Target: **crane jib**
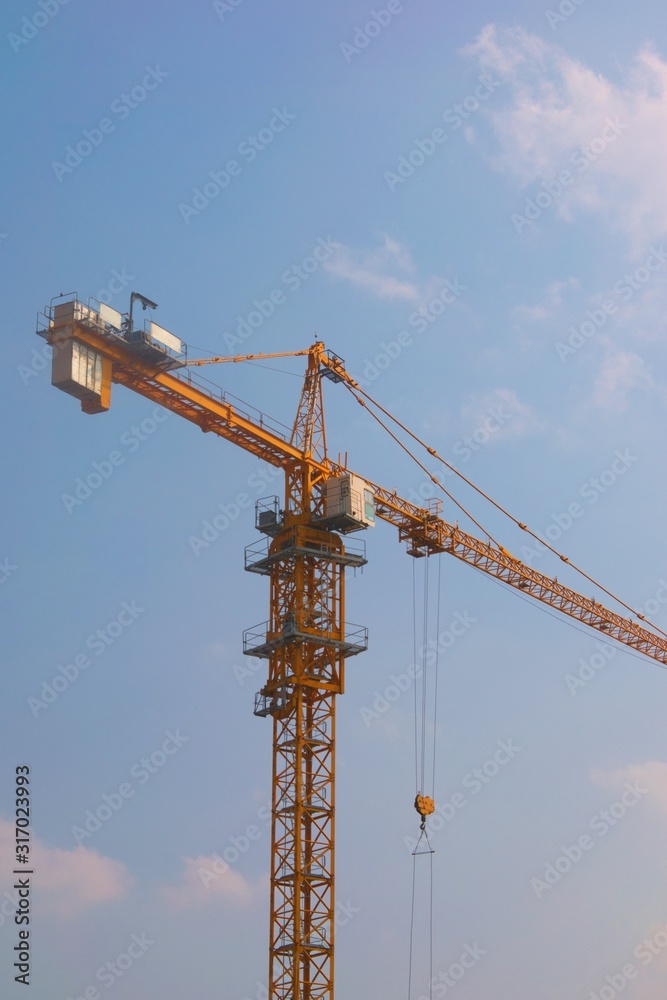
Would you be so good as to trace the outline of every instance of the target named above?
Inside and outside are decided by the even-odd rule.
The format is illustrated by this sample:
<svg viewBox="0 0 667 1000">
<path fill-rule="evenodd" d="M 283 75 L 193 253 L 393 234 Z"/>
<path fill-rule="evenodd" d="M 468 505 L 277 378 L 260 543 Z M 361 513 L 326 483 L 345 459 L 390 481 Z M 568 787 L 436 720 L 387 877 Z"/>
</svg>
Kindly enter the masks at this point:
<svg viewBox="0 0 667 1000">
<path fill-rule="evenodd" d="M 476 538 L 423 509 L 417 507 L 395 494 L 374 486 L 377 516 L 398 527 L 400 539 L 408 541 L 408 551 L 414 555 L 448 553 L 532 597 L 630 647 L 667 666 L 667 640 L 636 623 L 607 609 L 594 599 L 586 597 L 526 565 L 506 552 Z"/>
</svg>

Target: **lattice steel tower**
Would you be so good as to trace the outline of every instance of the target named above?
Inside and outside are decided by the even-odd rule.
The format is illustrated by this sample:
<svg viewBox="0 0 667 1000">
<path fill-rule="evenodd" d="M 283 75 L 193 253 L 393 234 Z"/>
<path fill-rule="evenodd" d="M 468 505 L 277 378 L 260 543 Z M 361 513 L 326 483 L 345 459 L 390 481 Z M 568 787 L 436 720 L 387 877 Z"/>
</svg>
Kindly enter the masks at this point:
<svg viewBox="0 0 667 1000">
<path fill-rule="evenodd" d="M 364 526 L 346 515 L 325 518 L 324 492 L 325 481 L 312 461 L 287 466 L 284 511 L 276 503 L 258 502 L 257 527 L 272 538 L 266 549 L 253 545 L 246 551 L 246 569 L 270 576 L 270 620 L 244 633 L 244 652 L 269 659 L 269 679 L 256 698 L 255 714 L 273 716 L 272 857 L 269 1000 L 333 1000 L 334 909 L 335 719 L 336 696 L 344 691 L 344 658 L 367 649 L 367 630 L 345 624 L 345 567 L 364 564 L 363 548 L 346 551 L 339 536 L 326 527 L 347 531 Z M 320 358 L 315 352 L 311 355 L 291 444 L 323 466 L 327 464 Z"/>
</svg>

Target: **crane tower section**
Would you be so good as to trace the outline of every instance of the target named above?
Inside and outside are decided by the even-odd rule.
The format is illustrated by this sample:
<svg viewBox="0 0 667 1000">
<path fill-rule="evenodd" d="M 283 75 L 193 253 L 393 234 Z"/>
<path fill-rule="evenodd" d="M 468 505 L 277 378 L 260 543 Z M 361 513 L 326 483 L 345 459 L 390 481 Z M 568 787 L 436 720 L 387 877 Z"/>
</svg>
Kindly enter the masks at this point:
<svg viewBox="0 0 667 1000">
<path fill-rule="evenodd" d="M 273 717 L 272 834 L 269 989 L 269 1000 L 334 1000 L 334 922 L 335 718 L 336 695 L 343 693 L 345 659 L 368 649 L 368 629 L 345 622 L 345 568 L 365 564 L 365 546 L 345 547 L 337 531 L 345 534 L 367 527 L 375 521 L 372 495 L 363 481 L 351 475 L 325 476 L 319 469 L 328 467 L 321 382 L 323 345 L 316 345 L 310 359 L 290 442 L 312 460 L 287 464 L 284 511 L 279 510 L 278 500 L 258 503 L 256 525 L 270 540 L 267 547 L 251 546 L 246 552 L 246 569 L 270 576 L 270 619 L 244 633 L 244 653 L 269 659 L 268 680 L 257 696 L 254 714 Z M 370 507 L 364 507 L 364 489 L 370 497 Z"/>
<path fill-rule="evenodd" d="M 347 552 L 339 535 L 304 524 L 274 526 L 277 530 L 268 547 L 253 545 L 246 552 L 246 570 L 270 576 L 270 620 L 244 633 L 244 653 L 269 659 L 268 681 L 256 697 L 255 715 L 273 717 L 273 751 L 270 970 L 269 997 L 273 1000 L 290 1000 L 294 997 L 322 1000 L 333 999 L 334 903 L 335 719 L 336 695 L 343 693 L 345 659 L 367 649 L 367 629 L 345 623 L 344 576 L 346 567 L 365 564 L 365 547 L 356 543 Z M 260 506 L 257 523 L 263 531 Z"/>
</svg>

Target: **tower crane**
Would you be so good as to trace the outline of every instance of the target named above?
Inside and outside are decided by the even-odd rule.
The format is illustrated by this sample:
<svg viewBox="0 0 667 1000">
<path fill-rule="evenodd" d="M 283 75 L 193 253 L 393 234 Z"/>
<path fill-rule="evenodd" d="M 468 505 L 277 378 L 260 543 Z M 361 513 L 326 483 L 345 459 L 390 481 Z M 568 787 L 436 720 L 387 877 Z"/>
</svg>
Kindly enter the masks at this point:
<svg viewBox="0 0 667 1000">
<path fill-rule="evenodd" d="M 150 320 L 136 330 L 131 311 L 136 301 L 151 309 L 156 304 L 133 291 L 129 315 L 96 301 L 81 302 L 76 293 L 55 298 L 38 318 L 37 331 L 53 348 L 52 383 L 80 400 L 83 412 L 94 415 L 110 409 L 112 383 L 122 385 L 285 472 L 283 505 L 276 498 L 257 501 L 256 526 L 265 537 L 245 550 L 245 570 L 269 577 L 270 607 L 268 620 L 244 632 L 243 652 L 269 661 L 266 681 L 255 699 L 255 715 L 273 719 L 273 748 L 269 1000 L 334 1000 L 335 698 L 344 691 L 345 659 L 367 650 L 368 629 L 345 621 L 345 568 L 365 564 L 365 545 L 347 541 L 348 534 L 374 525 L 376 518 L 394 525 L 413 558 L 445 552 L 528 596 L 667 666 L 667 635 L 616 612 L 524 564 L 491 539 L 481 540 L 442 518 L 438 509 L 421 507 L 351 471 L 343 461 L 333 462 L 327 452 L 322 389 L 323 378 L 346 385 L 363 406 L 370 399 L 346 370 L 343 360 L 319 342 L 298 352 L 188 360 L 186 345 L 171 333 Z M 269 418 L 195 375 L 192 370 L 200 365 L 298 355 L 307 356 L 307 369 L 291 434 L 285 434 Z M 422 822 L 434 806 L 431 800 L 420 795 Z"/>
</svg>

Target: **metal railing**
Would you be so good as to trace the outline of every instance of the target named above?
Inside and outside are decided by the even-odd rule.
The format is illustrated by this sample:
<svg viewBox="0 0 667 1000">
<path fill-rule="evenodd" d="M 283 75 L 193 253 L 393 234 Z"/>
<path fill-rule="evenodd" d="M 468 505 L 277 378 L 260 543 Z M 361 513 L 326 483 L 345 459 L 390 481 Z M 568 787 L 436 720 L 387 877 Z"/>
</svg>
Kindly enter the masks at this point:
<svg viewBox="0 0 667 1000">
<path fill-rule="evenodd" d="M 340 629 L 327 627 L 327 623 L 320 624 L 311 616 L 304 612 L 290 615 L 272 631 L 270 621 L 261 622 L 243 632 L 243 650 L 245 654 L 250 654 L 258 649 L 271 646 L 277 647 L 292 639 L 311 641 L 315 644 L 335 646 L 359 652 L 368 648 L 368 627 L 345 622 Z"/>
<path fill-rule="evenodd" d="M 217 385 L 184 366 L 187 356 L 187 344 L 182 341 L 184 352 L 179 355 L 144 331 L 135 331 L 148 340 L 149 346 L 163 353 L 165 357 L 174 360 L 175 366 L 170 370 L 170 375 L 202 392 L 215 401 L 232 407 L 240 416 L 273 434 L 285 442 L 291 438 L 291 428 Z M 132 348 L 132 343 L 126 336 L 126 331 L 120 331 L 102 319 L 96 308 L 79 300 L 78 293 L 72 292 L 52 300 L 51 304 L 37 314 L 37 334 L 46 339 L 54 328 L 54 314 L 57 306 L 73 303 L 72 317 L 69 321 L 88 327 L 111 342 L 120 343 L 126 348 Z M 99 301 L 91 297 L 88 303 L 96 303 L 99 309 Z"/>
<path fill-rule="evenodd" d="M 346 544 L 343 555 L 333 546 L 324 541 L 308 540 L 307 544 L 298 546 L 300 553 L 305 553 L 314 557 L 325 559 L 331 557 L 332 561 L 345 561 L 345 557 L 350 557 L 351 562 L 366 562 L 366 545 L 364 541 Z M 244 552 L 244 563 L 246 571 L 269 559 L 271 542 L 270 538 L 264 537 L 246 546 Z M 288 543 L 284 548 L 275 554 L 275 558 L 279 558 L 283 552 L 287 552 L 292 546 Z"/>
</svg>

